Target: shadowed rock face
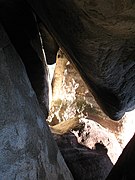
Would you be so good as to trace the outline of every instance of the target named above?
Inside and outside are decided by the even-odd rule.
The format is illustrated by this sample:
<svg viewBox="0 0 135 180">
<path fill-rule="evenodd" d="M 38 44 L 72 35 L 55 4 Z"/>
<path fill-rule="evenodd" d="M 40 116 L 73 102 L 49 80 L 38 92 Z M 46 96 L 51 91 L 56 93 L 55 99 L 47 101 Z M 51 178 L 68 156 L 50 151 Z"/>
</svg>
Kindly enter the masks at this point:
<svg viewBox="0 0 135 180">
<path fill-rule="evenodd" d="M 27 0 L 49 30 L 54 36 L 59 44 L 71 59 L 78 70 L 99 104 L 107 115 L 114 120 L 118 120 L 123 116 L 125 112 L 134 109 L 135 105 L 135 84 L 134 86 L 135 75 L 134 71 L 135 67 L 135 18 L 135 5 L 133 1 L 128 0 L 118 2 L 114 0 L 110 1 L 98 0 L 94 1 L 84 0 L 79 1 L 75 0 L 63 1 L 62 0 L 58 1 L 53 0 L 47 1 L 42 0 L 40 1 Z"/>
<path fill-rule="evenodd" d="M 48 95 L 49 87 L 48 89 L 47 74 L 48 76 L 47 71 L 45 57 L 43 53 L 41 43 L 40 41 L 39 30 L 36 19 L 33 12 L 32 12 L 31 8 L 27 2 L 21 0 L 19 1 L 14 0 L 12 1 L 7 1 L 9 0 L 0 2 L 0 21 L 4 27 L 5 30 L 9 37 L 11 42 L 21 58 L 26 69 L 29 78 L 33 88 L 37 96 L 40 106 L 46 117 L 47 117 L 48 111 L 48 106 L 49 102 Z"/>
<path fill-rule="evenodd" d="M 88 179 L 97 180 L 105 180 L 113 165 L 110 159 L 107 154 L 107 150 L 104 145 L 99 145 L 99 148 L 95 149 L 86 148 L 85 146 L 78 144 L 76 137 L 71 133 L 66 133 L 68 134 L 60 135 L 56 135 L 55 133 L 54 137 L 63 156 L 69 168 L 73 175 L 74 179 L 75 180 L 81 179 L 82 180 L 90 180 Z"/>
<path fill-rule="evenodd" d="M 131 179 L 131 180 L 135 179 L 135 173 L 134 169 L 135 163 L 135 135 L 133 135 L 133 136 L 127 145 L 124 149 L 118 160 L 112 169 L 110 173 L 106 179 L 107 180 L 113 180 L 115 179 L 124 180 L 122 179 L 127 180 Z"/>
<path fill-rule="evenodd" d="M 30 8 L 32 7 L 42 23 L 44 23 L 49 31 L 55 38 L 59 44 L 70 58 L 93 94 L 97 102 L 108 116 L 114 120 L 118 120 L 123 116 L 125 112 L 134 109 L 135 105 L 135 101 L 134 97 L 135 93 L 134 79 L 135 79 L 134 71 L 135 61 L 134 63 L 135 51 L 135 25 L 134 21 L 135 17 L 135 5 L 133 1 L 129 0 L 116 2 L 116 0 L 107 1 L 103 0 L 102 1 L 98 0 L 94 1 L 84 0 L 79 1 L 75 0 L 63 1 L 54 1 L 56 0 L 45 1 L 27 0 L 31 6 L 28 6 L 27 2 L 22 0 L 17 1 L 15 0 L 10 1 L 6 0 L 0 3 L 0 17 L 4 27 L 9 26 L 5 29 L 10 34 L 10 39 L 15 40 L 14 46 L 18 51 L 23 60 L 25 59 L 26 67 L 30 79 L 39 99 L 41 106 L 45 107 L 43 100 L 45 90 L 44 85 L 44 74 L 41 61 L 34 66 L 34 73 L 30 73 L 33 71 L 33 65 L 31 71 L 30 68 L 34 56 L 30 57 L 27 51 L 29 49 L 32 53 L 36 54 L 31 46 L 31 40 L 33 41 L 37 33 L 35 21 Z M 53 63 L 57 48 L 57 44 L 52 40 L 54 45 L 50 51 L 46 48 L 48 60 Z M 39 74 L 39 76 L 35 76 L 32 74 Z M 29 46 L 25 51 L 26 45 Z M 35 54 L 35 59 L 38 57 Z M 47 46 L 43 43 L 44 47 Z M 36 88 L 38 85 L 38 91 Z M 47 44 L 51 47 L 49 43 Z"/>
<path fill-rule="evenodd" d="M 63 1 L 54 1 L 56 0 L 45 1 L 27 0 L 31 5 L 41 20 L 47 27 L 54 36 L 59 44 L 71 59 L 104 111 L 113 119 L 120 119 L 125 112 L 134 108 L 134 98 L 135 88 L 134 83 L 135 75 L 134 77 L 135 37 L 135 6 L 134 2 L 129 0 L 118 2 L 114 0 L 108 2 L 103 0 L 101 1 L 97 0 L 93 2 L 87 0 L 79 1 L 75 0 Z M 44 116 L 41 112 L 32 89 L 27 78 L 26 73 L 21 63 L 18 55 L 7 39 L 0 39 L 0 52 L 1 62 L 0 60 L 1 76 L 0 98 L 1 108 L 0 119 L 1 123 L 0 148 L 1 153 L 0 174 L 0 179 L 20 179 L 24 178 L 35 179 L 73 179 L 52 139 L 49 129 L 44 124 L 43 120 Z M 32 22 L 27 18 L 31 16 L 34 22 L 34 28 L 36 31 L 36 26 L 34 18 L 31 11 L 30 16 L 25 15 L 32 10 L 29 6 L 27 12 L 23 8 L 22 4 L 27 2 L 22 0 L 4 0 L 0 2 L 0 20 L 7 23 L 4 27 L 9 23 L 14 27 L 12 32 L 17 39 L 16 35 L 21 36 L 22 29 L 28 36 L 32 36 L 32 41 L 36 34 L 31 34 Z M 9 20 L 8 23 L 1 12 L 8 17 L 11 15 L 3 7 L 3 3 L 13 8 L 12 13 L 16 9 L 22 16 L 22 22 L 15 13 L 12 19 L 16 23 L 14 24 Z M 44 74 L 43 65 L 41 65 L 43 74 L 42 78 L 40 85 L 41 87 L 45 77 Z M 16 20 L 20 22 L 19 31 L 12 25 L 17 25 Z M 28 28 L 24 29 L 25 25 L 29 25 L 30 31 L 27 32 Z M 21 42 L 20 43 L 25 49 L 24 39 Z M 45 93 L 44 83 L 41 92 Z M 3 31 L 0 38 L 5 36 Z M 40 59 L 35 51 L 36 58 Z M 39 70 L 35 64 L 35 70 Z M 16 3 L 19 3 L 20 10 L 18 7 Z M 132 170 L 128 169 L 130 175 Z M 21 50 L 19 54 L 21 57 Z M 17 45 L 14 47 L 17 49 Z"/>
<path fill-rule="evenodd" d="M 0 109 L 0 174 L 0 180 L 9 180 L 13 179 L 20 180 L 26 179 L 33 180 L 56 180 L 60 179 L 67 180 L 73 179 L 72 176 L 65 163 L 54 141 L 50 131 L 45 121 L 44 116 L 40 108 L 34 92 L 28 79 L 25 69 L 19 56 L 12 45 L 0 23 Z"/>
</svg>

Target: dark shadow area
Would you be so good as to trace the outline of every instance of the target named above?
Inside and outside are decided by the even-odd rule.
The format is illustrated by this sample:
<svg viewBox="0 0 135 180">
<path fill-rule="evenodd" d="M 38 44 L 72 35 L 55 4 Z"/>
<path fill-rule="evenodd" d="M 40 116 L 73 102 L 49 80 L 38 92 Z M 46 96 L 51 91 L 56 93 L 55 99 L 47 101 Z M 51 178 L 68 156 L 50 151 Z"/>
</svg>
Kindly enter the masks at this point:
<svg viewBox="0 0 135 180">
<path fill-rule="evenodd" d="M 63 156 L 65 161 L 73 176 L 75 180 L 105 180 L 105 179 L 109 173 L 112 168 L 113 165 L 110 159 L 107 154 L 107 150 L 103 144 L 98 143 L 95 145 L 95 149 L 91 149 L 84 146 L 78 143 L 76 137 L 71 133 L 66 133 L 68 134 L 60 135 L 54 135 L 55 140 Z"/>
<path fill-rule="evenodd" d="M 127 145 L 124 149 L 122 153 L 114 166 L 108 176 L 106 180 L 112 180 L 116 179 L 121 180 L 134 180 L 135 178 L 135 169 L 134 171 L 135 163 L 135 134 L 131 139 Z"/>
</svg>

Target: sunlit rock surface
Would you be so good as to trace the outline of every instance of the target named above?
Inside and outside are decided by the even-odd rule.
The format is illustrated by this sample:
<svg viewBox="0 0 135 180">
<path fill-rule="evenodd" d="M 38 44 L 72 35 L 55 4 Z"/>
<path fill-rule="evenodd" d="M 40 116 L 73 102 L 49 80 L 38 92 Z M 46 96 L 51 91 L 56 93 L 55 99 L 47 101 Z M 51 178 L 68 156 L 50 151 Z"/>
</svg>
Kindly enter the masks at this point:
<svg viewBox="0 0 135 180">
<path fill-rule="evenodd" d="M 111 133 L 108 129 L 103 127 L 98 123 L 89 119 L 83 118 L 79 120 L 81 121 L 80 122 L 84 124 L 84 128 L 73 132 L 76 136 L 78 140 L 79 143 L 88 147 L 91 149 L 96 149 L 96 146 L 97 144 L 104 145 L 107 150 L 107 153 L 109 157 L 110 158 L 112 163 L 115 164 L 118 158 L 122 151 L 122 149 L 119 143 L 118 142 L 116 137 L 114 133 Z"/>
<path fill-rule="evenodd" d="M 71 63 L 67 60 L 64 54 L 60 51 L 58 54 L 57 59 L 55 72 L 53 82 L 53 90 L 52 105 L 50 115 L 48 119 L 48 121 L 50 121 L 55 124 L 55 120 L 57 120 L 60 122 L 64 120 L 68 120 L 68 119 L 78 115 L 81 115 L 86 117 L 90 117 L 94 119 L 101 117 L 103 119 L 109 119 L 103 113 L 100 108 L 95 101 L 93 97 L 82 80 L 82 79 L 79 74 L 73 67 Z"/>
<path fill-rule="evenodd" d="M 80 137 L 77 135 L 78 141 L 82 143 L 80 139 L 88 133 L 90 134 L 89 136 L 84 138 L 85 139 L 83 143 L 88 147 L 93 148 L 95 143 L 101 141 L 106 146 L 108 150 L 108 154 L 113 163 L 116 162 L 123 149 L 134 133 L 135 129 L 134 116 L 134 111 L 127 113 L 124 118 L 117 122 L 113 121 L 103 113 L 91 94 L 88 90 L 87 87 L 82 80 L 79 74 L 61 51 L 59 51 L 57 58 L 55 73 L 53 81 L 53 89 L 52 106 L 50 112 L 49 118 L 48 119 L 48 123 L 54 127 L 53 132 L 60 134 L 64 134 L 68 128 L 73 130 L 75 125 L 77 126 L 76 120 L 73 124 L 72 118 L 78 117 L 79 119 L 83 118 L 85 126 L 82 132 Z M 56 126 L 55 125 L 63 121 L 69 121 L 70 122 L 63 127 L 64 123 Z M 91 128 L 85 128 L 90 125 Z M 102 133 L 102 136 L 98 135 Z"/>
</svg>

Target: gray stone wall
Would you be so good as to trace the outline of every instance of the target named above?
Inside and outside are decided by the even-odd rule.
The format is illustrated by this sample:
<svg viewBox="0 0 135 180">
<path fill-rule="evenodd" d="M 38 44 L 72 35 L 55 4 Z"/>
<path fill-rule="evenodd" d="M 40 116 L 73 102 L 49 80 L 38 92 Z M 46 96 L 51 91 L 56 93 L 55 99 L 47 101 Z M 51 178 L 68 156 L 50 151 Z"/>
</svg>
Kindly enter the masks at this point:
<svg viewBox="0 0 135 180">
<path fill-rule="evenodd" d="M 71 174 L 66 165 L 53 139 L 49 129 L 45 121 L 44 116 L 39 107 L 38 101 L 29 81 L 24 67 L 19 56 L 11 44 L 8 38 L 1 25 L 0 26 L 0 180 L 57 180 L 68 180 L 73 179 Z"/>
</svg>

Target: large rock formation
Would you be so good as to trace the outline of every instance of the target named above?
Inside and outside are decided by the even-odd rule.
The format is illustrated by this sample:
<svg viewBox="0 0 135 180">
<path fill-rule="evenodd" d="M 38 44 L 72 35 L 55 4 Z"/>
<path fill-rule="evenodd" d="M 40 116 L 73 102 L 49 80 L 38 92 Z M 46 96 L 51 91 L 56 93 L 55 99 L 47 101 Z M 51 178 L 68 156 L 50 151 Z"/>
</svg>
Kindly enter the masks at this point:
<svg viewBox="0 0 135 180">
<path fill-rule="evenodd" d="M 66 165 L 53 139 L 49 129 L 45 121 L 44 116 L 39 107 L 38 101 L 29 81 L 24 67 L 19 56 L 11 44 L 1 25 L 0 26 L 0 108 L 1 106 L 0 115 L 0 177 L 1 180 L 9 180 L 13 179 L 20 180 L 26 179 L 33 180 L 48 180 L 63 179 L 68 180 L 73 179 L 71 174 Z"/>
<path fill-rule="evenodd" d="M 28 36 L 29 42 L 31 42 L 31 38 L 29 38 L 37 27 L 32 28 L 32 20 L 28 18 L 27 13 L 31 12 L 34 22 L 35 16 L 33 15 L 32 8 L 35 13 L 46 26 L 49 31 L 55 38 L 61 47 L 68 56 L 78 70 L 95 97 L 97 101 L 104 111 L 111 119 L 118 120 L 128 111 L 130 111 L 135 108 L 135 74 L 134 72 L 135 64 L 134 60 L 135 56 L 135 2 L 132 0 L 119 1 L 113 0 L 108 1 L 102 0 L 95 0 L 94 2 L 90 0 L 78 0 L 61 1 L 51 0 L 47 1 L 43 0 L 31 0 L 9 1 L 4 0 L 0 2 L 0 18 L 4 26 L 12 26 L 12 31 L 9 27 L 9 31 L 13 36 L 13 40 L 17 39 L 16 50 L 19 44 L 20 54 L 24 55 L 25 43 L 21 46 L 20 37 L 22 38 L 22 41 L 26 42 L 27 38 L 25 35 L 21 37 L 23 30 Z M 38 129 L 42 129 L 41 123 L 38 123 L 39 128 L 35 125 L 38 121 L 40 116 L 42 120 L 42 115 L 37 116 L 37 121 L 34 121 L 34 117 L 41 112 L 39 111 L 36 103 L 31 100 L 31 96 L 34 96 L 30 89 L 29 98 L 25 97 L 26 93 L 24 93 L 26 89 L 23 87 L 24 83 L 18 74 L 23 71 L 19 71 L 12 73 L 12 68 L 16 69 L 11 62 L 5 65 L 6 59 L 12 55 L 9 52 L 9 46 L 7 46 L 1 50 L 3 61 L 1 59 L 2 79 L 1 97 L 2 109 L 1 118 L 3 123 L 2 126 L 2 145 L 1 145 L 3 156 L 1 157 L 4 165 L 8 172 L 11 170 L 5 161 L 9 162 L 12 162 L 14 169 L 22 168 L 20 164 L 16 165 L 13 161 L 18 163 L 16 158 L 21 156 L 20 162 L 28 158 L 27 154 L 32 154 L 31 157 L 40 157 L 34 152 L 27 147 L 34 147 L 33 142 L 38 142 L 42 139 Z M 25 131 L 21 134 L 26 134 L 26 138 L 18 140 L 18 136 L 12 135 L 19 132 L 18 130 L 22 122 L 26 123 Z M 36 141 L 31 133 L 27 139 L 27 133 L 30 129 L 30 124 L 33 125 L 32 130 L 36 136 Z M 26 146 L 26 151 L 20 150 L 20 146 L 23 147 L 21 140 L 24 142 L 26 140 L 30 145 Z M 16 82 L 17 78 L 20 82 L 19 89 L 16 90 Z M 41 143 L 41 146 L 36 146 L 37 149 L 45 149 L 45 145 Z M 6 124 L 3 119 L 6 108 L 7 109 Z M 17 130 L 8 125 L 12 125 L 12 123 L 17 124 Z M 15 111 L 19 115 L 14 118 L 11 116 Z M 8 82 L 9 84 L 10 91 L 5 91 Z M 26 117 L 26 113 L 29 117 L 29 123 L 27 124 Z M 18 124 L 16 120 L 19 117 L 22 121 Z M 53 174 L 48 173 L 48 178 L 52 178 Z M 27 24 L 30 28 L 30 31 L 26 32 L 27 26 Z M 40 98 L 41 102 L 44 108 L 44 100 Z M 34 72 L 35 78 L 32 74 L 32 79 L 38 78 Z M 33 66 L 40 72 L 40 68 L 36 68 L 38 66 Z M 6 140 L 5 135 L 9 138 L 8 143 Z M 10 159 L 10 153 L 15 158 Z M 33 103 L 28 106 L 27 101 Z M 17 98 L 13 98 L 15 93 Z M 34 141 L 29 143 L 29 139 Z M 15 150 L 19 148 L 19 153 Z M 4 162 L 3 157 L 7 157 Z M 26 5 L 28 8 L 26 14 Z M 7 133 L 8 127 L 10 127 L 9 131 Z M 11 147 L 12 151 L 8 152 Z M 22 19 L 17 15 L 21 15 Z M 29 51 L 25 54 L 29 55 Z M 45 138 L 46 133 L 43 133 Z M 20 173 L 17 178 L 20 178 Z M 26 3 L 29 2 L 30 6 Z M 26 168 L 30 171 L 30 168 Z M 32 172 L 29 176 L 31 177 Z M 12 58 L 14 57 L 14 52 Z M 42 87 L 42 82 L 40 84 Z M 21 125 L 21 130 L 23 129 Z M 49 162 L 51 161 L 49 157 Z M 14 155 L 19 154 L 18 156 Z"/>
<path fill-rule="evenodd" d="M 105 180 L 113 165 L 111 161 L 107 155 L 107 149 L 103 146 L 105 145 L 97 145 L 95 149 L 87 148 L 85 146 L 78 144 L 77 140 L 73 134 L 71 133 L 66 133 L 68 134 L 60 135 L 54 135 L 55 139 L 66 162 L 68 166 L 72 173 L 75 180 Z"/>
<path fill-rule="evenodd" d="M 95 0 L 94 2 L 90 0 L 83 0 L 57 1 L 53 0 L 47 1 L 42 0 L 38 1 L 34 0 L 27 0 L 44 23 L 48 29 L 54 36 L 59 44 L 69 57 L 78 70 L 94 96 L 95 96 L 97 102 L 108 116 L 112 119 L 117 120 L 121 119 L 125 112 L 133 110 L 135 107 L 135 86 L 134 84 L 135 76 L 134 72 L 135 64 L 134 60 L 135 56 L 135 2 L 131 0 L 120 1 L 112 0 L 108 1 L 104 0 Z"/>
<path fill-rule="evenodd" d="M 94 99 L 92 95 L 89 91 L 86 85 L 74 67 L 72 63 L 70 63 L 61 50 L 58 53 L 57 57 L 57 61 L 55 71 L 53 82 L 53 91 L 52 106 L 50 110 L 50 115 L 48 118 L 49 124 L 54 125 L 61 122 L 62 121 L 66 121 L 72 118 L 77 117 L 81 117 L 95 121 L 101 125 L 102 127 L 107 128 L 110 132 L 114 133 L 116 137 L 122 148 L 123 149 L 133 135 L 135 131 L 135 126 L 134 115 L 135 111 L 128 112 L 121 120 L 117 122 L 113 121 L 107 116 L 105 115 Z M 72 129 L 76 122 L 74 120 L 74 125 L 69 122 L 70 126 L 70 129 Z M 63 130 L 59 127 L 60 130 L 64 132 L 64 130 Z"/>
<path fill-rule="evenodd" d="M 63 53 L 59 51 L 57 56 L 57 60 L 55 72 L 53 82 L 53 91 L 52 106 L 50 111 L 50 115 L 48 120 L 51 125 L 51 131 L 55 134 L 60 134 L 55 136 L 56 142 L 57 142 L 63 154 L 69 168 L 71 170 L 74 177 L 76 179 L 80 177 L 86 179 L 91 176 L 96 179 L 105 179 L 105 177 L 111 169 L 111 166 L 108 166 L 108 159 L 105 163 L 104 160 L 108 156 L 113 164 L 115 164 L 117 160 L 123 149 L 134 133 L 135 129 L 134 116 L 134 111 L 127 113 L 125 117 L 118 122 L 111 121 L 101 110 L 88 90 L 87 87 L 76 70 L 74 68 L 72 64 L 67 59 Z M 104 154 L 99 156 L 99 152 L 90 150 L 98 149 L 98 145 L 102 147 L 102 144 L 106 149 L 106 155 Z M 73 132 L 77 138 L 78 142 L 84 146 L 79 146 L 76 142 L 72 135 L 64 133 L 71 131 L 71 130 L 75 129 Z M 104 166 L 103 166 L 101 171 L 98 170 L 102 167 L 102 162 L 104 162 Z M 113 173 L 118 173 L 115 169 Z M 93 170 L 95 166 L 96 171 Z M 71 142 L 72 146 L 69 145 Z"/>
</svg>

